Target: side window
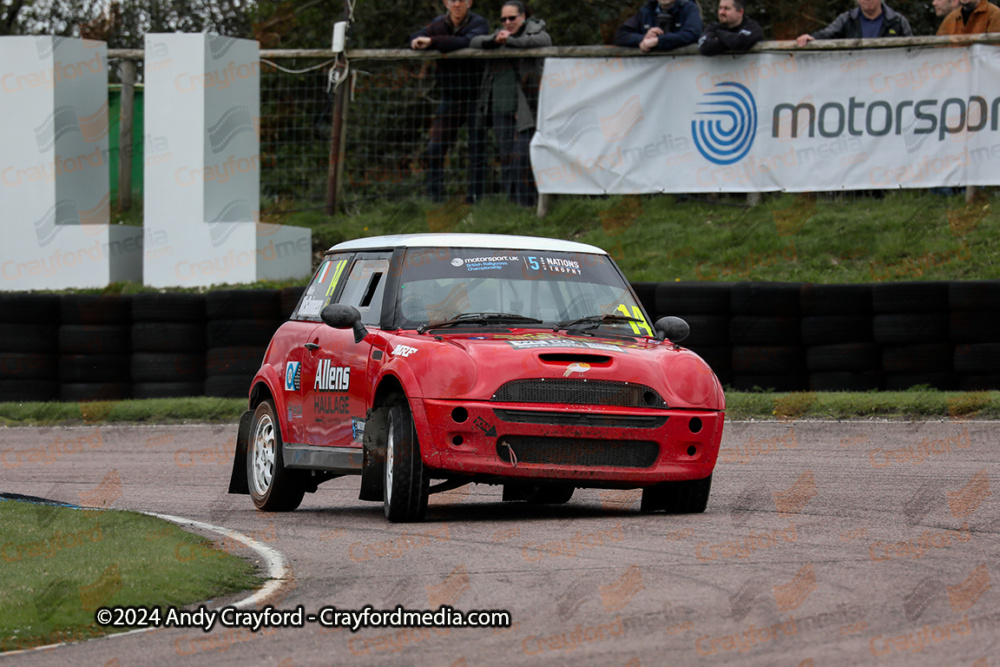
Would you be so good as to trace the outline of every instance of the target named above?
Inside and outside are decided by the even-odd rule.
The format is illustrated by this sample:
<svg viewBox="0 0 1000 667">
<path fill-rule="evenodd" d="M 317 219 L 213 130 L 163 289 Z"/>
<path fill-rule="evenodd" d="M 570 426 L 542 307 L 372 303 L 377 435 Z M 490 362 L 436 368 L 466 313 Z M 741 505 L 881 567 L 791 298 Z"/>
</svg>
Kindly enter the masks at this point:
<svg viewBox="0 0 1000 667">
<path fill-rule="evenodd" d="M 381 313 L 381 308 L 390 261 L 386 258 L 359 258 L 352 267 L 338 302 L 342 304 L 354 306 L 361 314 L 361 320 L 364 325 L 379 326 Z"/>
<path fill-rule="evenodd" d="M 344 277 L 351 255 L 344 254 L 323 258 L 312 280 L 306 289 L 291 319 L 295 320 L 320 321 L 320 313 L 324 307 L 330 303 L 338 288 L 345 282 Z"/>
</svg>

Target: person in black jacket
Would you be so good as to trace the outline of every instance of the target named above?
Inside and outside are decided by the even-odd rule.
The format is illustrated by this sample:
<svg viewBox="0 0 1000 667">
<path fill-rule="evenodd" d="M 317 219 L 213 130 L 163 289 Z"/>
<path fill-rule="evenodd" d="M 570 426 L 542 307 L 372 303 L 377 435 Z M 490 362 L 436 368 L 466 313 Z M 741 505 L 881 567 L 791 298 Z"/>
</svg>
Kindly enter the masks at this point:
<svg viewBox="0 0 1000 667">
<path fill-rule="evenodd" d="M 702 32 L 702 21 L 699 7 L 694 0 L 651 0 L 641 7 L 639 12 L 618 28 L 614 41 L 616 46 L 637 47 L 643 52 L 671 50 L 683 46 L 695 43 Z"/>
<path fill-rule="evenodd" d="M 763 31 L 757 22 L 750 18 L 745 16 L 745 5 L 744 0 L 720 0 L 718 10 L 719 22 L 709 25 L 699 40 L 699 50 L 702 55 L 710 56 L 728 52 L 740 52 L 749 50 L 753 45 L 764 39 Z"/>
<path fill-rule="evenodd" d="M 428 195 L 435 202 L 444 201 L 444 159 L 456 141 L 460 128 L 468 124 L 470 180 L 466 196 L 467 203 L 473 203 L 484 196 L 486 168 L 485 133 L 477 114 L 477 102 L 483 71 L 482 62 L 478 60 L 445 59 L 436 62 L 436 75 L 441 99 L 432 121 L 426 157 Z M 469 47 L 473 37 L 489 33 L 489 23 L 480 15 L 471 12 L 472 0 L 443 0 L 448 13 L 438 17 L 411 36 L 410 47 L 415 50 L 434 49 L 445 53 Z"/>
<path fill-rule="evenodd" d="M 841 14 L 828 26 L 812 34 L 802 34 L 796 40 L 798 47 L 804 47 L 810 41 L 826 39 L 849 39 L 912 36 L 912 30 L 906 18 L 879 0 L 858 0 L 859 6 Z"/>
</svg>

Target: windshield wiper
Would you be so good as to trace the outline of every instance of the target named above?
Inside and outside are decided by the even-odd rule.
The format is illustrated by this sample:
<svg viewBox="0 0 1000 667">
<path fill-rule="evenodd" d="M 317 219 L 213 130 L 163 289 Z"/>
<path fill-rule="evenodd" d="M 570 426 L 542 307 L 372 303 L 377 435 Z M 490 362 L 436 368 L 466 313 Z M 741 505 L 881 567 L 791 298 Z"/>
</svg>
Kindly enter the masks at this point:
<svg viewBox="0 0 1000 667">
<path fill-rule="evenodd" d="M 456 326 L 466 324 L 493 324 L 505 322 L 541 324 L 543 320 L 516 314 L 493 312 L 482 312 L 480 313 L 464 313 L 451 319 L 439 322 L 424 324 L 417 328 L 417 333 L 423 333 L 428 330 Z"/>
<path fill-rule="evenodd" d="M 566 330 L 588 330 L 597 328 L 603 324 L 609 323 L 640 322 L 643 320 L 630 316 L 614 314 L 604 314 L 584 317 L 560 322 L 553 326 L 553 331 Z"/>
</svg>

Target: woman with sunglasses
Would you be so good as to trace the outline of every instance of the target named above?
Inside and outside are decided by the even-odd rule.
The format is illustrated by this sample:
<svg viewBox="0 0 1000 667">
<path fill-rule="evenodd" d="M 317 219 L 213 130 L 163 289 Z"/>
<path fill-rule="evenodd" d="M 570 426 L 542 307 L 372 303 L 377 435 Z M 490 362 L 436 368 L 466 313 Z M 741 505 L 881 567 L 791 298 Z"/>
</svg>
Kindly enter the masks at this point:
<svg viewBox="0 0 1000 667">
<path fill-rule="evenodd" d="M 537 201 L 537 190 L 531 170 L 528 150 L 535 122 L 542 67 L 540 58 L 504 58 L 489 61 L 482 83 L 478 108 L 484 117 L 491 112 L 501 160 L 501 179 L 503 190 L 511 201 L 526 206 L 534 206 Z M 524 3 L 519 0 L 507 0 L 501 10 L 501 28 L 494 33 L 473 38 L 469 47 L 487 49 L 509 48 L 524 49 L 550 46 L 553 42 L 545 29 L 544 21 L 531 17 Z"/>
</svg>

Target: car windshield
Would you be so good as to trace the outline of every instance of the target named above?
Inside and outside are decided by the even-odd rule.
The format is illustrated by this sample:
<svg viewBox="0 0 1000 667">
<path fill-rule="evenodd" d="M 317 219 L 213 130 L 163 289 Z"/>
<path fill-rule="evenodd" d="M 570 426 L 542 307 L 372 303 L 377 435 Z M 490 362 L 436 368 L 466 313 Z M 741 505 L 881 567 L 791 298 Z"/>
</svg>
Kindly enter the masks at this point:
<svg viewBox="0 0 1000 667">
<path fill-rule="evenodd" d="M 652 336 L 651 328 L 621 275 L 607 256 L 579 253 L 506 249 L 445 248 L 435 249 L 408 249 L 402 264 L 395 320 L 399 327 L 428 329 L 439 323 L 450 323 L 448 328 L 457 333 L 468 327 L 508 326 L 551 329 L 559 324 L 572 331 L 591 332 L 598 328 L 619 333 Z M 604 314 L 620 316 L 601 319 Z"/>
</svg>

